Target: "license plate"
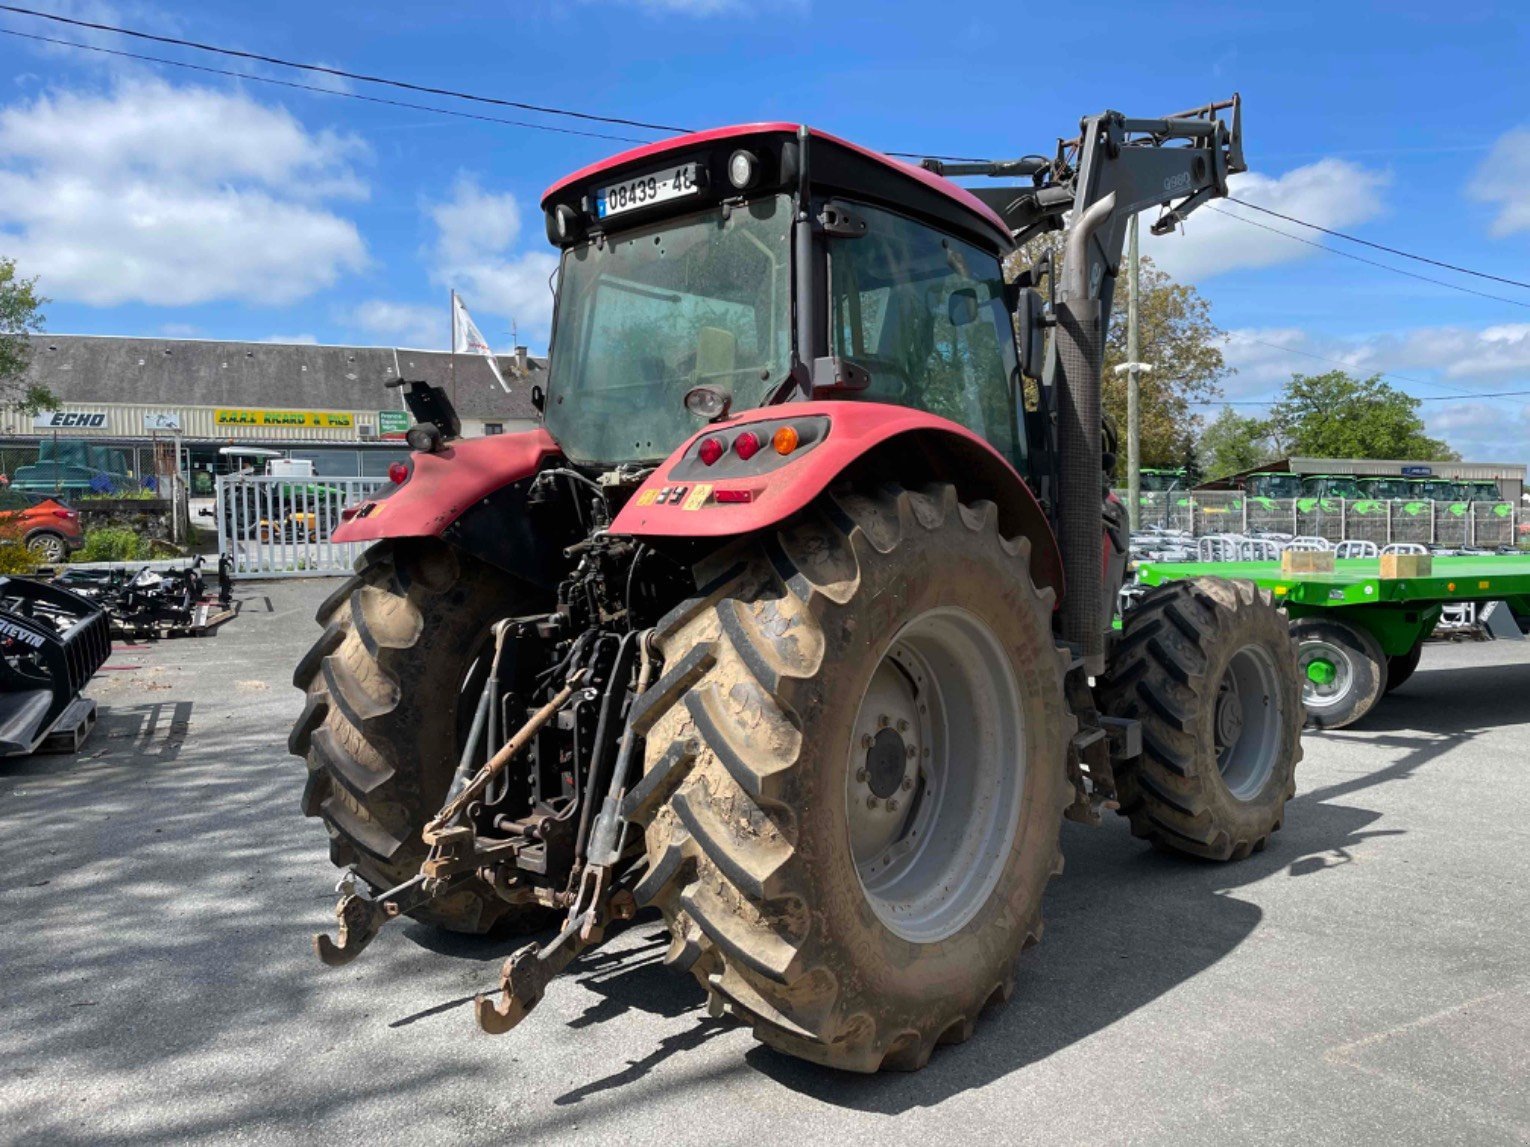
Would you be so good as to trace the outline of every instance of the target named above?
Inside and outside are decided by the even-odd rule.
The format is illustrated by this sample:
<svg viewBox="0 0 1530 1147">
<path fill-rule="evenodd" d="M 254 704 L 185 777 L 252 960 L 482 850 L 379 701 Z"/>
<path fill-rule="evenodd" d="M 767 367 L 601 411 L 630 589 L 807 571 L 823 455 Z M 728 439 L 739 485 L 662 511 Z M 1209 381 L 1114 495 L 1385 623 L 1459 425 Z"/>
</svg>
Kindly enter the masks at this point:
<svg viewBox="0 0 1530 1147">
<path fill-rule="evenodd" d="M 659 171 L 637 176 L 616 184 L 597 189 L 595 193 L 595 212 L 598 218 L 606 218 L 631 210 L 698 194 L 702 188 L 697 164 L 686 164 Z"/>
</svg>

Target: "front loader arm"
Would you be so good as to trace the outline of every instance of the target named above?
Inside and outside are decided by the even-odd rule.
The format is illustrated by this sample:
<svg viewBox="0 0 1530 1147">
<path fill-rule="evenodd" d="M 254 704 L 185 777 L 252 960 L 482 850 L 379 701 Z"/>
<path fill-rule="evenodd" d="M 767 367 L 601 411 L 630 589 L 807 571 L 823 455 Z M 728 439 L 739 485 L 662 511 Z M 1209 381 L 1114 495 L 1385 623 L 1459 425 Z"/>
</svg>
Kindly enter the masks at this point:
<svg viewBox="0 0 1530 1147">
<path fill-rule="evenodd" d="M 1054 159 L 1035 156 L 989 163 L 950 163 L 925 159 L 924 167 L 946 176 L 1030 177 L 1030 186 L 976 187 L 968 189 L 1002 216 L 1019 245 L 1044 232 L 1060 230 L 1070 212 L 1075 225 L 1093 207 L 1114 197 L 1107 218 L 1093 231 L 1086 246 L 1087 266 L 1080 269 L 1090 297 L 1102 298 L 1108 322 L 1111 281 L 1120 262 L 1129 218 L 1157 204 L 1162 212 L 1150 227 L 1154 234 L 1167 234 L 1200 205 L 1228 194 L 1228 176 L 1246 170 L 1241 135 L 1241 98 L 1235 94 L 1229 99 L 1161 118 L 1136 120 L 1111 110 L 1082 119 L 1079 137 L 1059 141 Z M 1230 109 L 1230 124 L 1217 114 Z"/>
<path fill-rule="evenodd" d="M 949 176 L 1030 177 L 1030 186 L 976 188 L 973 193 L 1001 214 L 1018 244 L 1051 230 L 1068 229 L 1061 276 L 1053 274 L 1057 292 L 1054 327 L 1041 389 L 1056 418 L 1058 532 L 1064 570 L 1071 589 L 1061 610 L 1062 635 L 1080 650 L 1088 673 L 1098 675 L 1105 669 L 1105 635 L 1099 623 L 1100 599 L 1101 368 L 1116 278 L 1130 218 L 1156 204 L 1162 208 L 1153 233 L 1166 234 L 1203 202 L 1227 194 L 1229 175 L 1246 170 L 1242 149 L 1240 97 L 1157 119 L 1132 119 L 1112 110 L 1083 119 L 1078 137 L 1059 142 L 1055 159 L 1031 157 L 992 163 L 947 163 L 926 159 L 925 167 Z M 1231 108 L 1230 127 L 1217 114 Z"/>
</svg>

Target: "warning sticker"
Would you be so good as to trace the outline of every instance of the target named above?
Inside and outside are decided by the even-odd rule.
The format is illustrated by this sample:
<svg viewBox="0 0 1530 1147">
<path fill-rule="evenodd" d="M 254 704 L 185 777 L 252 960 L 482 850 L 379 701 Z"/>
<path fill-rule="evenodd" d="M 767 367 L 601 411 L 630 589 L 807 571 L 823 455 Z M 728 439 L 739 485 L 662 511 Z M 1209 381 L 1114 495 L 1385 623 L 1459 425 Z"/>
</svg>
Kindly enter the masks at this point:
<svg viewBox="0 0 1530 1147">
<path fill-rule="evenodd" d="M 707 500 L 711 494 L 713 487 L 709 484 L 697 484 L 685 498 L 682 505 L 682 509 L 688 511 L 698 510 Z"/>
<path fill-rule="evenodd" d="M 636 504 L 640 506 L 648 506 L 654 503 L 658 495 L 658 489 L 649 489 L 644 491 L 638 496 Z"/>
</svg>

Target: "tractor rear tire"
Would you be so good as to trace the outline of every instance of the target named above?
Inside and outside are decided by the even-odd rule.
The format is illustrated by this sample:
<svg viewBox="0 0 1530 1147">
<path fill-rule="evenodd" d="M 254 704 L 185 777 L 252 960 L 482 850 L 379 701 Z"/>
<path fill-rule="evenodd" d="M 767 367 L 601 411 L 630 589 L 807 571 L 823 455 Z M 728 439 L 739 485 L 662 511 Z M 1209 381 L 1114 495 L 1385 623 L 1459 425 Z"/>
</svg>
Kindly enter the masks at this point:
<svg viewBox="0 0 1530 1147">
<path fill-rule="evenodd" d="M 1076 724 L 1064 701 L 1062 662 L 1050 632 L 1054 593 L 1031 580 L 1029 540 L 1002 537 L 993 503 L 960 504 L 953 486 L 835 491 L 783 526 L 737 542 L 697 569 L 700 592 L 661 620 L 657 636 L 668 668 L 633 721 L 647 732 L 645 774 L 628 799 L 630 814 L 644 825 L 649 867 L 636 898 L 662 908 L 673 937 L 666 963 L 690 971 L 707 990 L 714 1010 L 751 1023 L 756 1037 L 779 1051 L 824 1065 L 861 1072 L 919 1069 L 937 1044 L 965 1041 L 984 1007 L 1009 998 L 1016 956 L 1040 937 L 1042 891 L 1061 866 L 1058 838 L 1062 811 L 1071 796 L 1064 755 Z"/>
<path fill-rule="evenodd" d="M 1238 860 L 1264 848 L 1271 834 L 1281 828 L 1286 802 L 1294 793 L 1294 770 L 1301 757 L 1302 702 L 1294 648 L 1285 615 L 1274 607 L 1270 595 L 1249 581 L 1197 578 L 1169 583 L 1150 591 L 1126 617 L 1099 694 L 1102 711 L 1141 722 L 1142 753 L 1115 768 L 1120 813 L 1129 819 L 1133 834 L 1164 850 L 1219 861 Z"/>
<path fill-rule="evenodd" d="M 1389 660 L 1377 639 L 1367 630 L 1339 620 L 1309 615 L 1291 622 L 1291 635 L 1297 641 L 1307 723 L 1316 729 L 1339 729 L 1364 718 L 1390 687 Z M 1315 673 L 1320 668 L 1325 676 L 1321 681 Z"/>
<path fill-rule="evenodd" d="M 1416 670 L 1420 661 L 1424 641 L 1420 640 L 1406 653 L 1387 657 L 1387 672 L 1385 692 L 1389 694 L 1408 680 Z"/>
<path fill-rule="evenodd" d="M 531 610 L 534 603 L 507 576 L 435 539 L 405 539 L 374 544 L 357 562 L 357 572 L 325 600 L 316 615 L 325 632 L 295 668 L 294 684 L 306 693 L 305 706 L 288 740 L 291 753 L 306 758 L 309 773 L 301 804 L 305 815 L 322 819 L 330 837 L 330 858 L 337 867 L 352 867 L 375 890 L 386 890 L 416 875 L 427 853 L 420 831 L 443 804 L 460 755 L 459 707 L 473 708 L 478 698 L 458 696 L 473 660 L 494 621 Z M 410 913 L 417 919 L 455 932 L 482 933 L 494 928 L 533 928 L 545 922 L 544 910 L 508 905 L 477 878 Z"/>
</svg>

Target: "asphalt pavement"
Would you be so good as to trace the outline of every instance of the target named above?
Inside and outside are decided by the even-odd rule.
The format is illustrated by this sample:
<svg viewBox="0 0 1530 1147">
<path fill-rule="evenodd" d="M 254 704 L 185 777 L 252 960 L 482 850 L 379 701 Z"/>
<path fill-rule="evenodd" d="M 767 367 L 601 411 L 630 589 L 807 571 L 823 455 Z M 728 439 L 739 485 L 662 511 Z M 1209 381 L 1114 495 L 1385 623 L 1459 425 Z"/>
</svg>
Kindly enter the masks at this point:
<svg viewBox="0 0 1530 1147">
<path fill-rule="evenodd" d="M 1226 866 L 1155 855 L 1114 819 L 1098 829 L 1063 826 L 1067 872 L 1049 889 L 1045 940 L 1023 957 L 1014 999 L 917 1075 L 849 1076 L 798 1063 L 756 1044 L 746 1029 L 708 1018 L 699 987 L 662 967 L 663 925 L 643 917 L 554 983 L 540 1008 L 512 1034 L 489 1038 L 474 1027 L 469 1006 L 517 941 L 452 937 L 412 923 L 391 927 L 350 967 L 325 969 L 312 954 L 309 935 L 332 924 L 333 882 L 321 827 L 298 812 L 304 769 L 284 745 L 300 703 L 290 669 L 317 631 L 311 614 L 332 583 L 313 580 L 240 585 L 241 614 L 214 638 L 120 646 L 91 687 L 102 719 L 79 755 L 0 761 L 0 1134 L 6 1143 L 310 1142 L 607 1143 L 1037 1142 L 1042 1143 L 1526 1143 L 1530 1130 L 1530 642 L 1428 646 L 1418 673 L 1356 728 L 1308 738 L 1285 828 L 1263 854 Z"/>
</svg>

